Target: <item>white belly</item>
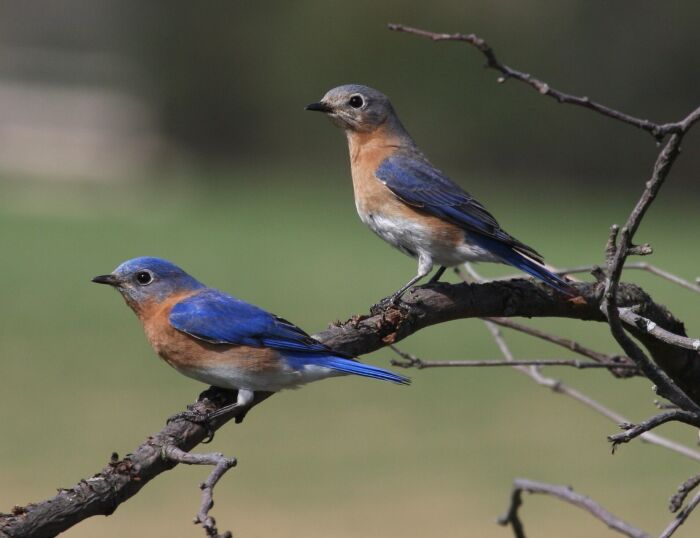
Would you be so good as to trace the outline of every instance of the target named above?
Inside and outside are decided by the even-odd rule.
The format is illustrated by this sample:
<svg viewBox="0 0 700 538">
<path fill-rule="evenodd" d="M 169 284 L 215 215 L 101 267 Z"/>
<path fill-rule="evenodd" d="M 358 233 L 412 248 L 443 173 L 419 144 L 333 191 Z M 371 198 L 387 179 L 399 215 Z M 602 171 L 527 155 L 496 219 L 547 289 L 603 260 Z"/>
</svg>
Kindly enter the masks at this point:
<svg viewBox="0 0 700 538">
<path fill-rule="evenodd" d="M 449 267 L 457 266 L 469 261 L 479 261 L 500 262 L 501 260 L 486 250 L 477 245 L 468 242 L 467 233 L 464 234 L 464 239 L 461 244 L 455 245 L 452 239 L 434 233 L 417 220 L 389 217 L 363 212 L 358 205 L 357 210 L 362 221 L 369 226 L 371 230 L 388 243 L 410 256 L 417 258 L 422 255 L 431 259 L 433 263 Z"/>
<path fill-rule="evenodd" d="M 345 374 L 325 367 L 309 365 L 300 370 L 295 370 L 291 368 L 285 368 L 275 372 L 252 372 L 225 363 L 213 367 L 201 368 L 191 367 L 185 368 L 173 366 L 182 374 L 206 384 L 229 389 L 247 389 L 253 391 L 263 391 L 276 392 L 283 389 L 295 388 L 310 382 L 326 378 Z"/>
</svg>

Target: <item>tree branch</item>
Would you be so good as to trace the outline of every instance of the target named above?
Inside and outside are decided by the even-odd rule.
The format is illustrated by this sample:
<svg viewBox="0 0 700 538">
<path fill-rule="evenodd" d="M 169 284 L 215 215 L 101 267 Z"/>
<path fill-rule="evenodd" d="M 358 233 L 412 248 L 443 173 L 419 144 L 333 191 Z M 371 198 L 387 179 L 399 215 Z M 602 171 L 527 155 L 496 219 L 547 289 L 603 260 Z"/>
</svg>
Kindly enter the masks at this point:
<svg viewBox="0 0 700 538">
<path fill-rule="evenodd" d="M 628 423 L 623 423 L 619 425 L 626 431 L 608 437 L 608 439 L 613 445 L 613 453 L 619 444 L 628 442 L 644 433 L 649 431 L 665 423 L 672 421 L 682 422 L 693 426 L 700 427 L 700 418 L 694 413 L 679 409 L 675 409 L 654 416 L 644 421 L 637 425 Z"/>
<path fill-rule="evenodd" d="M 578 342 L 542 331 L 538 329 L 524 325 L 509 319 L 492 317 L 487 319 L 491 322 L 500 326 L 512 329 L 546 341 L 567 349 L 573 352 L 592 359 L 597 362 L 606 365 L 614 364 L 619 365 L 628 370 L 623 373 L 621 377 L 627 377 L 635 374 L 636 366 L 630 358 L 624 356 L 604 354 L 591 349 L 584 346 Z M 627 367 L 635 365 L 635 369 L 631 369 Z"/>
<path fill-rule="evenodd" d="M 178 463 L 169 456 L 189 451 L 208 437 L 210 431 L 201 425 L 182 419 L 175 419 L 121 460 L 115 455 L 105 468 L 90 478 L 82 480 L 73 487 L 60 490 L 54 497 L 38 503 L 15 508 L 12 514 L 0 514 L 0 537 L 13 537 L 50 538 L 70 528 L 86 518 L 98 515 L 111 515 L 119 505 L 138 493 L 143 486 L 163 472 L 173 469 Z M 236 391 L 226 391 L 219 389 L 210 389 L 202 394 L 197 402 L 188 408 L 195 413 L 206 414 L 236 401 Z M 211 428 L 214 432 L 233 417 L 239 423 L 246 414 L 247 410 L 235 410 L 230 414 L 211 421 Z M 271 393 L 256 393 L 253 405 L 257 405 L 271 395 Z"/>
<path fill-rule="evenodd" d="M 693 292 L 700 293 L 700 285 L 697 283 L 693 283 L 665 270 L 646 262 L 633 262 L 631 263 L 625 263 L 623 270 L 637 270 L 644 271 L 676 284 Z M 565 268 L 555 268 L 551 271 L 558 275 L 571 275 L 579 273 L 588 273 L 601 268 L 596 264 L 583 265 Z M 506 280 L 516 278 L 521 278 L 523 274 L 513 274 L 487 280 Z"/>
<path fill-rule="evenodd" d="M 677 514 L 668 526 L 662 533 L 659 538 L 668 538 L 673 535 L 678 528 L 682 525 L 690 514 L 700 503 L 700 492 L 698 492 L 688 504 L 688 505 Z"/>
<path fill-rule="evenodd" d="M 619 318 L 629 325 L 633 325 L 643 331 L 668 344 L 687 349 L 696 351 L 700 350 L 700 339 L 692 337 L 687 337 L 674 334 L 660 327 L 654 322 L 636 314 L 633 307 L 629 308 L 620 308 L 618 312 Z"/>
<path fill-rule="evenodd" d="M 443 283 L 416 288 L 406 295 L 398 307 L 389 307 L 374 316 L 357 316 L 343 324 L 335 326 L 317 335 L 322 341 L 345 352 L 357 355 L 370 352 L 400 340 L 421 329 L 434 324 L 465 318 L 516 317 L 558 317 L 605 322 L 605 317 L 597 306 L 602 289 L 597 283 L 573 283 L 587 304 L 578 304 L 564 300 L 545 285 L 527 280 L 490 281 L 482 284 L 461 284 L 451 285 Z M 643 343 L 656 363 L 693 399 L 700 402 L 700 362 L 698 353 L 692 350 L 680 349 L 659 340 L 634 326 L 630 326 L 629 331 Z M 640 287 L 625 283 L 618 291 L 619 305 L 625 307 L 635 306 L 637 313 L 678 336 L 686 334 L 683 324 L 664 307 L 655 303 Z"/>
<path fill-rule="evenodd" d="M 596 306 L 601 287 L 596 284 L 577 283 L 576 288 L 586 300 L 586 304 L 579 304 L 564 300 L 545 285 L 526 280 L 478 284 L 440 284 L 417 288 L 406 295 L 398 307 L 387 307 L 375 316 L 359 316 L 330 328 L 315 337 L 340 352 L 355 355 L 365 354 L 402 339 L 428 326 L 459 318 L 517 316 L 534 317 L 560 317 L 603 322 L 605 318 Z M 149 481 L 177 464 L 162 457 L 164 447 L 173 446 L 188 452 L 207 437 L 207 429 L 184 420 L 176 420 L 151 437 L 124 459 L 112 462 L 95 476 L 59 493 L 51 499 L 21 508 L 14 514 L 0 515 L 0 536 L 30 536 L 38 538 L 54 536 L 90 516 L 110 514 L 123 502 L 134 495 Z M 696 352 L 670 346 L 632 327 L 631 331 L 647 346 L 655 360 L 668 371 L 684 374 L 676 381 L 696 397 L 700 396 L 700 370 Z M 638 310 L 647 318 L 677 334 L 683 334 L 682 324 L 663 307 L 656 304 L 637 286 L 621 284 L 618 291 L 619 303 L 624 306 L 639 305 Z M 213 391 L 192 407 L 197 412 L 213 411 L 235 400 L 235 392 Z M 231 418 L 242 419 L 235 413 L 211 424 L 214 431 Z M 257 393 L 256 404 L 267 398 L 270 394 Z"/>
<path fill-rule="evenodd" d="M 649 538 L 648 534 L 641 530 L 636 528 L 617 517 L 587 496 L 574 492 L 570 487 L 555 485 L 524 479 L 516 479 L 511 497 L 511 502 L 506 513 L 497 520 L 500 525 L 512 527 L 516 538 L 526 538 L 523 525 L 519 518 L 518 510 L 522 504 L 522 492 L 550 495 L 586 511 L 615 531 L 631 538 Z"/>
<path fill-rule="evenodd" d="M 401 361 L 392 359 L 391 364 L 396 367 L 421 369 L 447 367 L 493 367 L 534 366 L 538 367 L 551 366 L 566 366 L 578 369 L 609 369 L 614 368 L 633 369 L 637 369 L 636 365 L 607 364 L 571 359 L 533 359 L 495 360 L 491 359 L 481 360 L 424 360 L 411 354 L 402 351 L 394 346 L 390 347 L 405 360 Z"/>
<path fill-rule="evenodd" d="M 391 30 L 407 32 L 436 40 L 463 41 L 477 48 L 487 58 L 487 66 L 501 72 L 500 82 L 515 79 L 560 102 L 579 106 L 647 131 L 659 141 L 671 135 L 656 163 L 653 175 L 621 234 L 618 243 L 611 235 L 605 291 L 597 284 L 575 284 L 585 303 L 566 301 L 544 284 L 521 280 L 501 281 L 482 284 L 438 285 L 414 289 L 398 307 L 390 306 L 373 316 L 359 316 L 320 333 L 316 338 L 340 352 L 356 355 L 367 353 L 400 340 L 430 325 L 461 318 L 523 317 L 559 317 L 595 321 L 609 321 L 614 336 L 629 356 L 659 388 L 661 393 L 696 418 L 700 401 L 700 362 L 696 348 L 684 349 L 676 345 L 685 335 L 683 324 L 636 286 L 619 283 L 627 255 L 648 253 L 650 248 L 633 245 L 631 241 L 642 218 L 655 197 L 678 154 L 683 136 L 700 118 L 700 107 L 679 122 L 659 124 L 628 115 L 582 97 L 566 94 L 531 76 L 502 64 L 486 42 L 473 34 L 439 34 L 391 24 Z M 176 419 L 145 441 L 131 454 L 120 460 L 116 457 L 99 473 L 43 502 L 14 508 L 11 514 L 0 514 L 0 537 L 51 537 L 94 515 L 109 515 L 153 478 L 181 463 L 216 465 L 204 485 L 198 518 L 210 536 L 218 535 L 213 519 L 208 514 L 212 504 L 212 490 L 218 480 L 235 462 L 218 454 L 191 455 L 187 452 L 208 437 L 209 429 L 182 419 Z M 516 489 L 554 495 L 588 510 L 611 527 L 630 536 L 648 536 L 613 516 L 591 500 L 567 489 L 529 481 L 516 481 Z M 653 332 L 639 327 L 635 320 L 627 328 L 647 349 L 654 362 L 625 334 L 617 307 L 634 308 L 634 314 L 678 338 L 671 342 L 659 340 Z M 205 415 L 235 401 L 236 392 L 211 389 L 191 409 Z M 537 366 L 517 366 L 540 383 L 562 392 L 562 385 L 541 375 Z M 662 535 L 670 537 L 700 501 L 699 493 Z M 615 417 L 614 413 L 571 388 L 567 393 L 609 417 Z M 209 426 L 214 432 L 232 418 L 241 421 L 248 410 L 234 410 L 233 414 L 215 419 Z M 515 526 L 520 495 L 513 493 L 518 502 L 510 512 L 509 522 Z M 512 357 L 502 338 L 494 336 L 511 363 Z M 272 394 L 257 392 L 253 405 L 257 405 Z M 493 321 L 486 321 L 489 329 L 498 332 Z M 697 454 L 687 448 L 685 454 L 697 458 Z M 673 443 L 663 440 L 657 444 L 668 446 Z M 645 430 L 642 437 L 654 435 Z"/>
<path fill-rule="evenodd" d="M 571 95 L 553 88 L 547 83 L 528 74 L 514 69 L 500 62 L 492 49 L 485 40 L 474 34 L 449 33 L 437 33 L 393 23 L 389 23 L 388 28 L 393 31 L 403 32 L 427 38 L 433 41 L 456 41 L 466 43 L 474 47 L 482 53 L 486 59 L 486 67 L 499 71 L 501 75 L 497 82 L 502 83 L 510 79 L 515 79 L 528 85 L 540 94 L 554 99 L 558 102 L 582 107 L 627 124 L 632 125 L 649 133 L 659 142 L 663 140 L 666 135 L 686 132 L 696 122 L 700 119 L 700 108 L 695 110 L 681 121 L 672 123 L 658 124 L 645 119 L 635 117 L 590 100 L 588 97 Z"/>
<path fill-rule="evenodd" d="M 220 478 L 231 468 L 235 466 L 237 462 L 235 458 L 227 458 L 221 453 L 193 454 L 182 450 L 172 445 L 166 445 L 162 450 L 163 457 L 173 462 L 194 465 L 210 465 L 215 467 L 206 481 L 200 484 L 202 496 L 199 510 L 195 518 L 194 522 L 202 525 L 207 535 L 212 538 L 232 538 L 232 533 L 228 531 L 220 535 L 216 527 L 216 523 L 213 517 L 209 516 L 209 512 L 213 506 L 213 489 Z"/>
<path fill-rule="evenodd" d="M 607 317 L 612 335 L 624 350 L 635 362 L 649 379 L 655 383 L 658 393 L 680 407 L 698 414 L 700 410 L 696 400 L 685 392 L 660 366 L 651 361 L 641 349 L 627 336 L 621 322 L 617 299 L 618 285 L 629 250 L 633 246 L 632 239 L 644 216 L 656 197 L 680 151 L 680 145 L 683 138 L 683 131 L 679 134 L 673 134 L 658 156 L 653 169 L 652 176 L 619 235 L 616 225 L 612 227 L 606 248 L 608 268 L 604 291 L 600 303 L 601 310 Z"/>
<path fill-rule="evenodd" d="M 680 509 L 688 494 L 700 484 L 700 475 L 696 475 L 688 479 L 678 487 L 677 493 L 672 496 L 669 502 L 669 510 L 672 512 L 676 512 Z"/>
</svg>

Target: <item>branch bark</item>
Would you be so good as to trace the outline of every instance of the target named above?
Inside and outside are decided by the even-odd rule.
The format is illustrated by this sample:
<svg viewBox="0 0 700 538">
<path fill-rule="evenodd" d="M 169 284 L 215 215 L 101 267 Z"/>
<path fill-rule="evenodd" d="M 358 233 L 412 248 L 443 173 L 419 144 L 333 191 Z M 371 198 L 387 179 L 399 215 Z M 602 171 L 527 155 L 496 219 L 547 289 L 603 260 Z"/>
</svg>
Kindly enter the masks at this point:
<svg viewBox="0 0 700 538">
<path fill-rule="evenodd" d="M 475 34 L 450 33 L 437 33 L 393 23 L 389 23 L 388 28 L 393 31 L 408 33 L 435 41 L 453 41 L 462 42 L 472 46 L 481 52 L 486 59 L 486 67 L 496 70 L 502 74 L 497 82 L 502 83 L 510 79 L 517 80 L 526 84 L 542 95 L 555 99 L 557 102 L 582 107 L 613 119 L 633 126 L 648 132 L 660 143 L 667 135 L 685 132 L 696 122 L 700 119 L 700 108 L 695 110 L 681 121 L 661 124 L 629 115 L 591 100 L 585 96 L 576 96 L 565 93 L 552 87 L 547 83 L 531 75 L 512 68 L 498 60 L 494 51 L 486 41 Z"/>
<path fill-rule="evenodd" d="M 518 511 L 522 504 L 522 492 L 544 494 L 552 496 L 573 505 L 586 511 L 615 531 L 631 538 L 650 538 L 647 533 L 633 526 L 617 517 L 587 496 L 575 492 L 569 487 L 544 483 L 526 479 L 516 479 L 511 497 L 511 503 L 505 515 L 498 519 L 498 523 L 504 526 L 511 525 L 516 538 L 526 538 L 524 527 L 519 517 Z"/>
<path fill-rule="evenodd" d="M 355 355 L 363 355 L 400 340 L 428 326 L 461 318 L 501 317 L 558 317 L 601 322 L 607 321 L 596 304 L 602 290 L 599 284 L 579 283 L 575 285 L 587 304 L 565 300 L 545 285 L 526 280 L 513 280 L 474 284 L 439 284 L 417 288 L 408 293 L 397 307 L 389 307 L 374 316 L 358 316 L 319 333 L 316 338 L 340 352 Z M 0 536 L 12 537 L 29 536 L 40 538 L 53 536 L 94 515 L 108 515 L 159 474 L 175 467 L 176 463 L 163 457 L 163 451 L 172 446 L 184 451 L 189 451 L 207 438 L 208 430 L 201 425 L 178 419 L 167 425 L 159 432 L 150 437 L 129 455 L 121 460 L 116 458 L 96 475 L 60 492 L 51 499 L 15 509 L 13 514 L 0 514 Z M 696 352 L 671 346 L 631 326 L 629 330 L 643 342 L 656 362 L 669 373 L 688 394 L 700 400 L 700 363 Z M 617 300 L 621 306 L 635 306 L 640 314 L 675 334 L 684 334 L 683 325 L 664 307 L 655 303 L 640 287 L 620 283 Z M 213 411 L 235 401 L 235 391 L 206 391 L 200 400 L 191 407 L 194 412 L 204 413 Z M 235 412 L 212 422 L 211 427 L 214 432 L 232 418 L 241 421 L 245 413 Z M 255 405 L 269 397 L 270 393 L 257 393 Z"/>
<path fill-rule="evenodd" d="M 465 318 L 516 317 L 559 317 L 591 321 L 606 322 L 606 318 L 597 306 L 603 287 L 596 283 L 576 283 L 576 288 L 585 301 L 585 305 L 564 300 L 545 285 L 526 280 L 511 280 L 474 284 L 439 284 L 417 288 L 405 296 L 399 307 L 389 307 L 375 316 L 358 316 L 347 322 L 318 334 L 318 338 L 331 346 L 350 354 L 364 354 L 396 342 L 425 327 L 439 323 Z M 687 394 L 696 402 L 700 402 L 700 355 L 695 350 L 681 349 L 660 340 L 635 326 L 630 326 L 629 331 L 646 347 L 654 361 Z M 634 307 L 637 314 L 652 321 L 665 330 L 677 335 L 686 336 L 684 325 L 663 306 L 656 303 L 638 285 L 622 284 L 618 291 L 618 305 L 624 307 Z"/>
</svg>

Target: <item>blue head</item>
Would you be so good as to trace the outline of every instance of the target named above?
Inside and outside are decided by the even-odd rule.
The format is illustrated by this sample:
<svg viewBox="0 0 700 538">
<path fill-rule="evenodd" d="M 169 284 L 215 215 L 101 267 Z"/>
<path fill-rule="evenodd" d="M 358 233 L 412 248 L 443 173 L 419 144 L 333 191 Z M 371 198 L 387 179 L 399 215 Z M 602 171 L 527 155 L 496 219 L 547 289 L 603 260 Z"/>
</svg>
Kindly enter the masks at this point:
<svg viewBox="0 0 700 538">
<path fill-rule="evenodd" d="M 173 295 L 196 290 L 205 286 L 172 263 L 163 259 L 152 257 L 139 257 L 124 262 L 115 269 L 111 274 L 96 276 L 91 280 L 96 283 L 105 284 L 115 287 L 122 295 L 131 308 L 137 311 L 143 306 L 154 302 L 159 303 Z"/>
<path fill-rule="evenodd" d="M 319 102 L 308 105 L 305 109 L 326 113 L 333 123 L 347 131 L 354 132 L 372 132 L 384 125 L 390 128 L 403 131 L 402 127 L 387 96 L 372 88 L 356 84 L 349 84 L 336 87 L 328 91 Z"/>
</svg>

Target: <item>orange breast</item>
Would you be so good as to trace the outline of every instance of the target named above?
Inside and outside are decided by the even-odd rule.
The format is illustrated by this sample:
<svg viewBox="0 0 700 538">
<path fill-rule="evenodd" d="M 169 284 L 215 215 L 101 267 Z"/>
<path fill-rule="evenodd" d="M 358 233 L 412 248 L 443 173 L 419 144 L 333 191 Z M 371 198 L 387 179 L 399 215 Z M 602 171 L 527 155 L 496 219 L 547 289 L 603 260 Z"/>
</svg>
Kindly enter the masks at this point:
<svg viewBox="0 0 700 538">
<path fill-rule="evenodd" d="M 214 344 L 201 340 L 175 329 L 170 323 L 168 317 L 173 306 L 191 294 L 187 293 L 172 297 L 162 302 L 148 305 L 138 313 L 143 323 L 147 338 L 158 355 L 175 368 L 183 370 L 219 366 L 225 364 L 253 373 L 278 371 L 280 367 L 280 355 L 272 349 L 238 345 Z"/>
<path fill-rule="evenodd" d="M 381 127 L 372 133 L 349 133 L 349 144 L 354 195 L 358 212 L 364 222 L 367 215 L 380 215 L 385 217 L 412 221 L 429 230 L 444 241 L 452 245 L 462 244 L 465 233 L 457 226 L 405 203 L 396 196 L 375 175 L 376 170 L 383 161 L 397 151 L 401 145 L 401 140 L 386 134 L 385 128 Z"/>
</svg>

